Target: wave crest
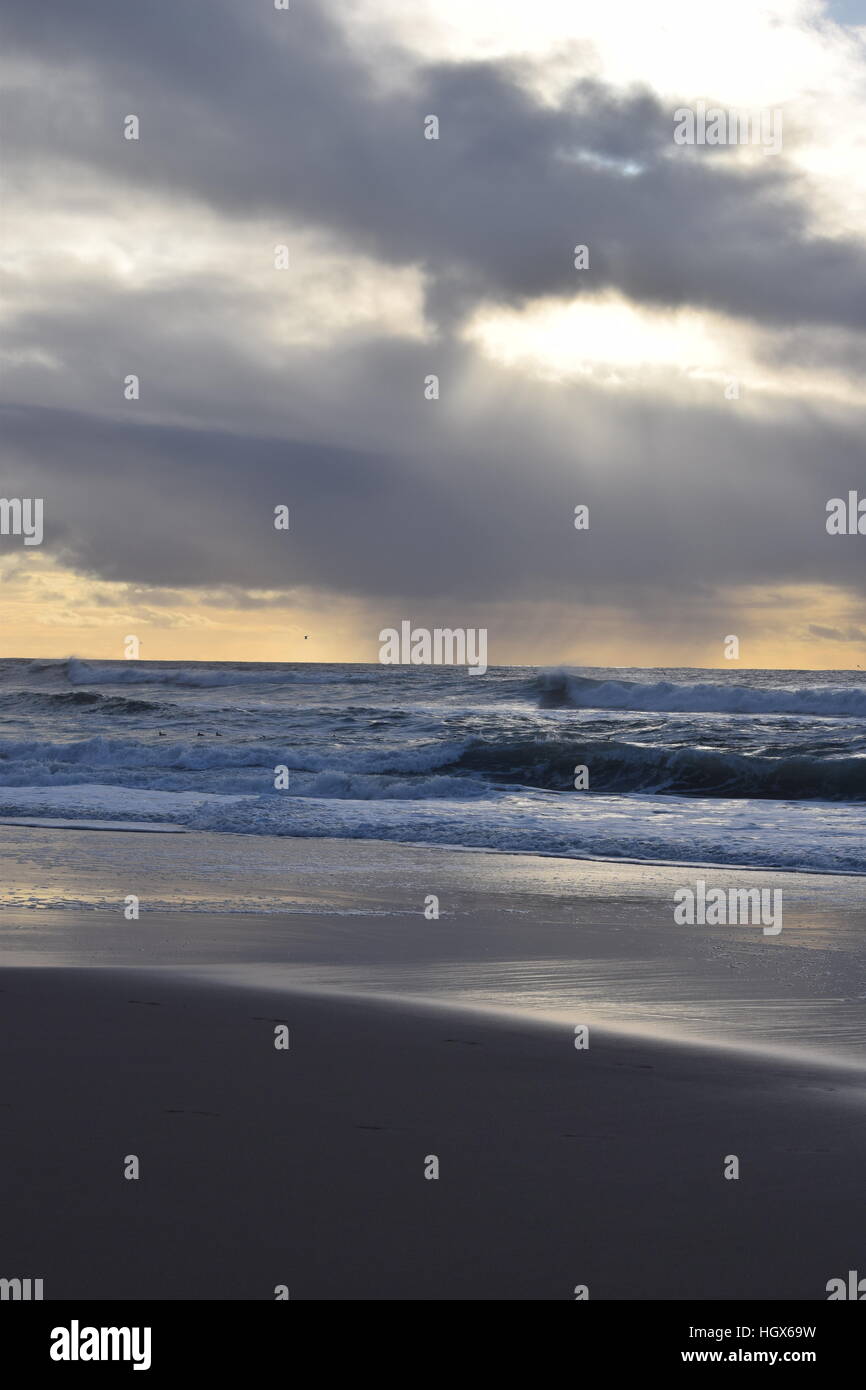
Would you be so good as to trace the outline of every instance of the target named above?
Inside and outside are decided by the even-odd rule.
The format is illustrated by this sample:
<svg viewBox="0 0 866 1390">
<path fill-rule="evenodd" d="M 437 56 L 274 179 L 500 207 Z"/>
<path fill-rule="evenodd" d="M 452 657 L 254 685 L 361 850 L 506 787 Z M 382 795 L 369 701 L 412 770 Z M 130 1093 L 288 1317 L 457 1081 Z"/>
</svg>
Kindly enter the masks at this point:
<svg viewBox="0 0 866 1390">
<path fill-rule="evenodd" d="M 866 717 L 866 687 L 798 687 L 766 689 L 754 686 L 709 682 L 683 684 L 666 681 L 650 683 L 599 679 L 558 670 L 542 673 L 536 681 L 540 708 L 605 709 L 668 713 L 784 714 L 827 717 Z"/>
<path fill-rule="evenodd" d="M 154 668 L 136 661 L 119 662 L 109 665 L 99 665 L 77 658 L 69 658 L 65 664 L 65 676 L 72 686 L 109 685 L 155 685 L 194 689 L 209 689 L 231 686 L 280 685 L 290 684 L 315 685 L 332 683 L 336 679 L 342 683 L 360 680 L 364 677 L 356 673 L 342 674 L 337 678 L 330 673 L 309 673 L 291 669 L 249 669 L 205 667 L 201 670 L 179 667 Z"/>
</svg>

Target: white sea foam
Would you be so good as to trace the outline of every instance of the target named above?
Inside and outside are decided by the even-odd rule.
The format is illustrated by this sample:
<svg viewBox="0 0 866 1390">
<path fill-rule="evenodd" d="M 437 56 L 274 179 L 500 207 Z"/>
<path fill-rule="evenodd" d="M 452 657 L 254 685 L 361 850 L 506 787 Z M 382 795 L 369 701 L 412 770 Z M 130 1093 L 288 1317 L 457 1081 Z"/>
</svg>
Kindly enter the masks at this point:
<svg viewBox="0 0 866 1390">
<path fill-rule="evenodd" d="M 0 815 L 46 814 L 173 821 L 193 829 L 262 835 L 392 840 L 556 855 L 568 858 L 618 858 L 644 861 L 742 865 L 771 868 L 866 874 L 866 848 L 862 808 L 801 803 L 646 796 L 612 796 L 551 797 L 543 793 L 496 793 L 482 801 L 378 799 L 373 802 L 316 797 L 232 796 L 192 792 L 166 792 L 89 784 L 54 788 L 5 788 L 0 791 Z"/>
</svg>

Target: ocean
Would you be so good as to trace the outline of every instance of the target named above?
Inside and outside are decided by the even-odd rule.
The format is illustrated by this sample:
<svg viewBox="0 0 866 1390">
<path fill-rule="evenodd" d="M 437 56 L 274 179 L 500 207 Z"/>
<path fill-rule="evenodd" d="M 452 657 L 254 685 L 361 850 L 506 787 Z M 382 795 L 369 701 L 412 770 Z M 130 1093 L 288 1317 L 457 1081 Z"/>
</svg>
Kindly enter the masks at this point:
<svg viewBox="0 0 866 1390">
<path fill-rule="evenodd" d="M 234 834 L 380 840 L 582 858 L 755 867 L 866 874 L 866 678 L 862 672 L 672 670 L 500 667 L 474 677 L 461 668 L 346 665 L 86 661 L 74 659 L 0 661 L 0 815 L 143 822 Z M 575 789 L 575 768 L 586 767 L 587 786 Z"/>
</svg>

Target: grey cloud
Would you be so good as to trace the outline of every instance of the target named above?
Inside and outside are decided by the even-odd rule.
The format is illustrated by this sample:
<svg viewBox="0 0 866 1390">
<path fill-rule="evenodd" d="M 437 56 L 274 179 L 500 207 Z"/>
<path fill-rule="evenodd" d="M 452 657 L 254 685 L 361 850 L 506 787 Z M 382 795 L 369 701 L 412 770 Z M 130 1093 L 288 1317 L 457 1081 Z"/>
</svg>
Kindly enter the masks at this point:
<svg viewBox="0 0 866 1390">
<path fill-rule="evenodd" d="M 812 624 L 808 628 L 809 634 L 820 638 L 840 642 L 866 643 L 866 633 L 861 628 L 853 626 L 844 631 L 838 628 Z"/>
<path fill-rule="evenodd" d="M 475 369 L 477 391 L 497 395 L 482 428 L 471 429 L 458 411 L 420 399 L 420 366 L 404 346 L 379 346 L 363 380 L 406 385 L 392 411 L 387 393 L 372 397 L 359 387 L 343 408 L 387 415 L 391 447 L 371 449 L 212 428 L 139 423 L 33 408 L 6 411 L 3 423 L 17 493 L 45 496 L 46 544 L 62 559 L 89 574 L 144 585 L 265 590 L 316 588 L 364 597 L 392 595 L 590 601 L 621 599 L 651 605 L 653 592 L 711 592 L 713 585 L 821 581 L 863 591 L 865 574 L 857 545 L 825 534 L 825 502 L 856 474 L 861 448 L 855 417 L 832 427 L 802 411 L 787 424 L 736 414 L 729 404 L 688 410 L 648 397 L 619 398 L 614 420 L 590 387 L 563 393 L 527 382 L 513 403 L 498 372 Z M 571 519 L 577 502 L 590 506 L 590 531 L 575 533 Z M 289 533 L 273 530 L 273 508 L 283 502 L 292 509 Z M 457 353 L 450 362 L 455 377 L 462 375 Z"/>
<path fill-rule="evenodd" d="M 179 0 L 150 0 L 144 7 L 94 0 L 71 11 L 59 0 L 38 6 L 17 0 L 7 5 L 6 44 L 43 64 L 43 77 L 7 114 L 9 159 L 48 159 L 65 181 L 87 165 L 122 184 L 200 198 L 229 215 L 270 214 L 328 229 L 344 239 L 347 256 L 366 250 L 393 264 L 422 263 L 432 275 L 430 310 L 448 322 L 486 295 L 510 303 L 546 293 L 564 297 L 614 286 L 642 302 L 664 305 L 700 304 L 769 323 L 826 322 L 861 328 L 866 324 L 866 252 L 859 242 L 822 239 L 811 234 L 800 181 L 777 159 L 748 172 L 734 167 L 726 152 L 682 150 L 672 145 L 673 113 L 648 93 L 619 93 L 590 78 L 579 79 L 560 108 L 543 106 L 519 85 L 509 64 L 435 64 L 415 73 L 410 89 L 383 94 L 373 65 L 363 61 L 337 23 L 338 7 L 292 11 L 290 20 L 214 0 L 204 21 L 200 6 Z M 143 119 L 138 145 L 121 139 L 121 120 L 130 109 Z M 592 269 L 581 276 L 572 266 L 572 246 L 590 244 Z M 443 123 L 439 142 L 422 139 L 422 118 L 432 111 Z M 623 159 L 642 169 L 631 177 L 618 172 Z"/>
</svg>

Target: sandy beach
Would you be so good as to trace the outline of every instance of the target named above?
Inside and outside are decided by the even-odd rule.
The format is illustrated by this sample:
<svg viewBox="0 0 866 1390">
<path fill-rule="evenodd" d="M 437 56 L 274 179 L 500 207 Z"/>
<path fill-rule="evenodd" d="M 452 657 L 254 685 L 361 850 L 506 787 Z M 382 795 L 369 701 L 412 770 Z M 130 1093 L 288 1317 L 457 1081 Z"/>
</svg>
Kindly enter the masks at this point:
<svg viewBox="0 0 866 1390">
<path fill-rule="evenodd" d="M 576 1052 L 568 1029 L 483 1017 L 469 1010 L 412 1008 L 272 990 L 195 985 L 143 971 L 18 970 L 3 971 L 2 1042 L 13 1063 L 3 1082 L 3 1246 L 5 1265 L 44 1278 L 47 1299 L 271 1299 L 283 1283 L 295 1299 L 570 1299 L 580 1283 L 599 1299 L 822 1299 L 827 1280 L 855 1265 L 864 1237 L 856 1222 L 866 1143 L 862 1077 L 593 1032 L 588 1052 Z M 723 1179 L 725 1158 L 739 1155 L 740 1180 Z M 274 1049 L 274 1028 L 290 1027 L 290 1050 Z M 124 1179 L 124 1164 L 133 1153 L 141 1163 L 138 1181 Z M 431 1154 L 439 1159 L 439 1180 L 424 1179 Z"/>
<path fill-rule="evenodd" d="M 673 928 L 669 890 L 685 870 L 466 854 L 382 845 L 332 847 L 354 866 L 353 911 L 335 905 L 347 884 L 327 869 L 328 848 L 299 842 L 273 844 L 296 900 L 272 913 L 144 910 L 136 923 L 105 904 L 125 886 L 110 847 L 146 837 L 77 832 L 78 895 L 100 883 L 101 908 L 7 909 L 2 915 L 2 1182 L 7 1198 L 0 1221 L 5 1266 L 45 1280 L 45 1298 L 272 1299 L 279 1284 L 299 1299 L 571 1299 L 580 1284 L 596 1299 L 823 1299 L 828 1280 L 856 1266 L 864 1239 L 857 1215 L 866 1136 L 863 1004 L 851 982 L 863 922 L 853 881 L 791 875 L 789 919 L 777 942 L 748 929 Z M 147 837 L 152 882 L 167 887 L 181 847 L 206 871 L 213 848 L 204 836 Z M 70 837 L 60 831 L 16 832 L 40 835 L 46 876 L 59 875 Z M 450 915 L 426 922 L 417 887 L 436 883 Z M 123 1177 L 131 1155 L 140 1161 L 138 1180 Z M 289 1048 L 275 1048 L 275 1030 L 289 1028 Z M 575 1048 L 577 1026 L 588 1026 L 588 1048 Z M 739 1179 L 723 1176 L 731 1155 L 739 1159 Z M 224 864 L 239 849 L 220 836 Z M 435 1155 L 440 1176 L 424 1177 Z"/>
</svg>

